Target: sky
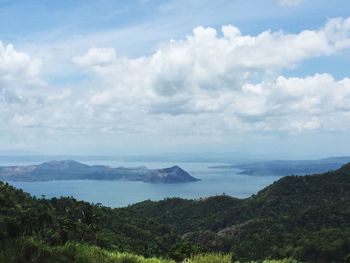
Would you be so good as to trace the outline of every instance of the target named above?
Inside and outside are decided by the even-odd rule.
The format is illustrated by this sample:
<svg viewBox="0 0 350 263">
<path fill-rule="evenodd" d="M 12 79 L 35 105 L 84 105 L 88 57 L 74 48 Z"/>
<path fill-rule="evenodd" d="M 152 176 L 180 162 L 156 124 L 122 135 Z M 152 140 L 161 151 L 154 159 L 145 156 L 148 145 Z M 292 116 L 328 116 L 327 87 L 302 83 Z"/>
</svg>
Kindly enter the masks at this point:
<svg viewBox="0 0 350 263">
<path fill-rule="evenodd" d="M 298 159 L 350 155 L 350 2 L 346 0 L 104 0 L 26 0 L 0 0 L 0 117 L 0 154 L 15 153 L 81 155 L 115 155 L 181 153 L 240 153 L 277 159 Z"/>
</svg>

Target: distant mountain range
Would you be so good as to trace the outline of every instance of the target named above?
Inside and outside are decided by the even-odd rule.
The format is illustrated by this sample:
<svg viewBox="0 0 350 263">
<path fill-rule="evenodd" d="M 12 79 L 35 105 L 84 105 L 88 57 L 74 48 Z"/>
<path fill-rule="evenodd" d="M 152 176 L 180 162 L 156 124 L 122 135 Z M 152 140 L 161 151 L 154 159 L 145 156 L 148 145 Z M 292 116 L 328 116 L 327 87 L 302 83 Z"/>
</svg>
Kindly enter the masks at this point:
<svg viewBox="0 0 350 263">
<path fill-rule="evenodd" d="M 0 180 L 11 181 L 27 181 L 25 182 L 40 181 L 67 180 L 119 180 L 140 181 L 148 183 L 179 183 L 194 182 L 198 180 L 179 167 L 175 166 L 169 168 L 159 169 L 149 169 L 145 167 L 127 168 L 122 167 L 114 168 L 102 165 L 94 165 L 92 166 L 70 160 L 66 160 L 62 161 L 52 161 L 43 163 L 38 165 L 18 166 L 4 166 L 0 167 Z"/>
<path fill-rule="evenodd" d="M 275 175 L 279 176 L 292 175 L 304 175 L 308 174 L 321 173 L 340 168 L 343 165 L 350 162 L 350 157 L 333 157 L 329 158 L 322 159 L 316 160 L 275 160 L 263 161 L 248 163 L 229 165 L 212 166 L 211 169 L 238 169 L 240 174 L 251 175 Z"/>
</svg>

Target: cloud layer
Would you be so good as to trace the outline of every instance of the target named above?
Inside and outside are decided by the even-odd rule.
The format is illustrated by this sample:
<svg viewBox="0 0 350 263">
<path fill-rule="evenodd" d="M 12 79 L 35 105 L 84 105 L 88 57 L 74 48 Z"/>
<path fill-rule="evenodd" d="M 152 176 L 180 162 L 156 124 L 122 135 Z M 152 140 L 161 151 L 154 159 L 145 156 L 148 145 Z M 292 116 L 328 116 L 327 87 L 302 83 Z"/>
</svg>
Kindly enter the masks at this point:
<svg viewBox="0 0 350 263">
<path fill-rule="evenodd" d="M 86 74 L 86 80 L 75 86 L 67 87 L 52 87 L 43 80 L 41 74 L 42 63 L 37 59 L 15 50 L 13 46 L 0 44 L 0 133 L 16 136 L 26 136 L 28 141 L 34 141 L 43 136 L 48 138 L 58 136 L 80 137 L 105 134 L 112 136 L 124 134 L 133 134 L 165 136 L 185 136 L 189 135 L 208 136 L 227 135 L 239 132 L 277 132 L 298 133 L 310 130 L 350 130 L 350 79 L 337 80 L 329 74 L 325 73 L 304 77 L 284 77 L 283 71 L 294 68 L 307 59 L 334 55 L 350 47 L 350 19 L 337 18 L 329 20 L 320 30 L 306 30 L 296 34 L 266 31 L 254 36 L 242 34 L 239 29 L 231 25 L 223 26 L 220 32 L 212 28 L 196 27 L 192 34 L 181 40 L 171 40 L 149 56 L 130 58 L 119 55 L 116 49 L 93 47 L 85 53 L 72 58 L 72 62 Z"/>
<path fill-rule="evenodd" d="M 210 125 L 218 121 L 217 129 L 224 127 L 235 130 L 256 129 L 300 131 L 306 129 L 315 129 L 323 127 L 322 117 L 338 110 L 349 111 L 344 108 L 340 109 L 338 105 L 346 105 L 348 99 L 349 85 L 348 79 L 337 81 L 329 74 L 318 74 L 305 78 L 286 78 L 279 75 L 284 69 L 296 67 L 303 61 L 310 58 L 332 55 L 350 46 L 350 19 L 331 19 L 323 28 L 314 31 L 306 30 L 296 34 L 266 31 L 256 36 L 242 35 L 238 28 L 231 25 L 223 26 L 220 33 L 212 28 L 197 27 L 186 39 L 177 41 L 172 40 L 150 56 L 133 59 L 117 56 L 115 50 L 103 48 L 92 48 L 85 55 L 74 57 L 73 62 L 91 74 L 92 73 L 103 88 L 94 90 L 89 99 L 93 107 L 108 109 L 118 107 L 121 112 L 129 111 L 147 115 L 151 119 L 160 117 L 155 115 L 166 115 L 170 118 L 177 116 L 191 116 L 198 121 L 200 115 L 207 115 Z"/>
</svg>

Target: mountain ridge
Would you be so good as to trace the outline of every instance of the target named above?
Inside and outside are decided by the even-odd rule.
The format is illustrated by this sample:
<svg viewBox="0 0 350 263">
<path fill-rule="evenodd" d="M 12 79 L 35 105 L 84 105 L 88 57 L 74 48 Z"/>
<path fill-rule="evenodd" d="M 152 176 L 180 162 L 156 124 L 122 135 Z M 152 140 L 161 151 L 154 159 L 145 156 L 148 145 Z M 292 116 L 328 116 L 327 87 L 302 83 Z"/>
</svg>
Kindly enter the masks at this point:
<svg viewBox="0 0 350 263">
<path fill-rule="evenodd" d="M 181 168 L 178 166 L 160 169 L 149 169 L 145 167 L 128 168 L 122 167 L 113 168 L 109 166 L 101 165 L 92 165 L 92 166 L 72 160 L 63 160 L 59 161 L 53 160 L 36 165 L 20 166 L 0 166 L 0 179 L 8 181 L 28 181 L 26 182 L 39 181 L 66 180 L 121 180 L 140 181 L 148 183 L 182 183 L 199 181 L 198 179 L 193 177 Z"/>
</svg>

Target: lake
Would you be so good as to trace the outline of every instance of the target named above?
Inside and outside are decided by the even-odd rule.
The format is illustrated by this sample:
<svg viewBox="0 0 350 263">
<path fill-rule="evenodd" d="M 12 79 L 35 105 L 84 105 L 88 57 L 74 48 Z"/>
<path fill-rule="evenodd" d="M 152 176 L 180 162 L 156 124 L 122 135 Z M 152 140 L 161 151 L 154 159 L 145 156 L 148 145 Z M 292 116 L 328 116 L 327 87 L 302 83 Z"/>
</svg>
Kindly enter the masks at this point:
<svg viewBox="0 0 350 263">
<path fill-rule="evenodd" d="M 175 165 L 179 166 L 201 181 L 181 184 L 152 184 L 140 182 L 126 181 L 102 181 L 80 180 L 38 182 L 8 182 L 12 185 L 38 197 L 43 195 L 47 198 L 66 196 L 72 196 L 77 199 L 112 207 L 121 207 L 148 199 L 153 200 L 160 200 L 168 197 L 197 198 L 219 195 L 224 193 L 231 196 L 242 198 L 250 196 L 281 177 L 273 176 L 254 176 L 238 174 L 238 170 L 216 169 L 209 169 L 210 166 L 225 165 L 216 163 L 194 163 L 186 162 L 182 163 L 134 162 L 127 162 L 108 160 L 89 160 L 81 162 L 88 164 L 98 164 L 109 165 L 113 167 L 130 167 L 145 166 L 149 168 L 163 168 Z M 37 161 L 23 162 L 8 162 L 0 161 L 0 165 L 24 165 L 41 163 Z"/>
</svg>

